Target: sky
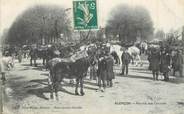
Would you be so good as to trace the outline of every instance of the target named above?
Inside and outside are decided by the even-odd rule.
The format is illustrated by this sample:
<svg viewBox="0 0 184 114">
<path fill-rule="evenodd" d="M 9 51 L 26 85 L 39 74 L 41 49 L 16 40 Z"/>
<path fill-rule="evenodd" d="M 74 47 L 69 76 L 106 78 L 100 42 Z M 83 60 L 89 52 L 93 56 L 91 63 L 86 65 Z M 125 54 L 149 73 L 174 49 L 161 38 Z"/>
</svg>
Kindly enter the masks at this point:
<svg viewBox="0 0 184 114">
<path fill-rule="evenodd" d="M 166 32 L 170 31 L 172 29 L 176 29 L 181 28 L 182 25 L 184 25 L 184 0 L 97 0 L 98 10 L 98 18 L 99 26 L 100 26 L 104 27 L 113 8 L 116 8 L 117 5 L 122 4 L 126 4 L 130 6 L 142 6 L 146 8 L 148 10 L 153 21 L 154 27 L 157 31 L 157 29 L 162 29 Z M 13 22 L 14 22 L 18 15 L 22 14 L 27 8 L 42 4 L 48 5 L 49 4 L 58 5 L 65 8 L 72 8 L 72 1 L 74 0 L 0 0 L 0 34 L 1 36 L 4 30 L 5 29 L 10 28 Z M 69 12 L 72 16 L 72 11 Z"/>
</svg>

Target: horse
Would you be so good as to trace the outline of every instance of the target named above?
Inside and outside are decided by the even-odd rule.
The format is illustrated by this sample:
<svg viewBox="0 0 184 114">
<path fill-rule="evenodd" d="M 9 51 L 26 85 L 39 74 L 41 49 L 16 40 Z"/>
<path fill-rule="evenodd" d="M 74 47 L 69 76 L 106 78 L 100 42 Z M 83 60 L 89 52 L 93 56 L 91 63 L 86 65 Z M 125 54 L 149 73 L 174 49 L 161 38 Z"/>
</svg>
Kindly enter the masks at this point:
<svg viewBox="0 0 184 114">
<path fill-rule="evenodd" d="M 53 63 L 48 66 L 50 72 L 49 76 L 49 80 L 48 81 L 51 91 L 50 98 L 53 99 L 53 91 L 55 92 L 55 96 L 58 101 L 58 90 L 60 82 L 65 78 L 67 79 L 71 79 L 75 78 L 76 80 L 75 95 L 79 95 L 78 90 L 79 82 L 81 87 L 80 94 L 83 96 L 85 94 L 83 90 L 83 78 L 86 77 L 89 66 L 90 66 L 91 60 L 93 60 L 91 56 L 87 55 L 89 56 L 81 57 L 83 58 L 79 58 L 76 60 L 74 62 L 72 58 L 57 59 L 59 60 L 56 60 L 56 58 L 54 63 L 50 62 L 48 63 Z M 54 61 L 54 59 L 50 60 L 53 61 Z"/>
<path fill-rule="evenodd" d="M 4 56 L 3 55 L 2 60 L 4 64 L 7 68 L 8 71 L 14 68 L 14 63 L 15 65 L 14 58 L 10 56 Z"/>
<path fill-rule="evenodd" d="M 117 45 L 110 45 L 110 54 L 115 58 L 113 59 L 117 62 L 115 63 L 121 64 L 122 62 L 120 58 L 121 58 L 123 51 L 123 47 L 119 45 L 115 44 Z"/>
<path fill-rule="evenodd" d="M 10 56 L 6 57 L 7 56 L 0 56 L 0 72 L 2 75 L 2 79 L 1 77 L 2 81 L 3 85 L 4 85 L 6 80 L 5 73 L 10 70 L 14 67 L 14 58 Z"/>
<path fill-rule="evenodd" d="M 132 59 L 132 63 L 134 64 L 135 62 L 135 66 L 138 66 L 139 63 L 141 67 L 143 65 L 140 55 L 140 49 L 135 46 L 132 46 L 128 48 L 128 53 L 131 55 Z M 134 60 L 138 60 L 139 61 L 134 61 Z"/>
<path fill-rule="evenodd" d="M 138 66 L 139 63 L 142 67 L 142 62 L 140 56 L 140 49 L 135 46 L 130 46 L 128 49 L 128 53 L 131 55 L 132 59 L 132 63 L 134 63 L 134 60 L 138 60 L 139 61 L 135 61 L 135 65 Z M 115 60 L 118 59 L 119 60 L 119 64 L 122 64 L 122 62 L 120 58 L 121 58 L 122 54 L 125 49 L 126 48 L 119 45 L 115 44 L 116 45 L 110 45 L 110 51 L 111 55 L 114 53 L 116 53 L 118 57 L 114 58 Z"/>
</svg>

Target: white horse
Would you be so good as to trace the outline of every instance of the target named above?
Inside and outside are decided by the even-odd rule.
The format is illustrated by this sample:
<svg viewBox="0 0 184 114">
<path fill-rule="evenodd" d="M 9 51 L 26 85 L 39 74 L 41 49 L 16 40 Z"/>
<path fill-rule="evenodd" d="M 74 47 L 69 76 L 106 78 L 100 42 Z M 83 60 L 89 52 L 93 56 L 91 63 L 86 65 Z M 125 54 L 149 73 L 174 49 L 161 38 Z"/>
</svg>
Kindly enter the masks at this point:
<svg viewBox="0 0 184 114">
<path fill-rule="evenodd" d="M 2 76 L 1 79 L 4 86 L 6 79 L 5 75 L 6 73 L 7 72 L 13 68 L 14 66 L 14 61 L 13 57 L 8 56 L 10 57 L 5 57 L 0 54 L 0 72 Z"/>
<path fill-rule="evenodd" d="M 122 62 L 121 59 L 121 58 L 123 51 L 123 47 L 120 47 L 122 46 L 115 44 L 117 45 L 110 45 L 110 53 L 111 53 L 115 52 L 118 56 L 120 58 L 118 58 L 120 66 Z"/>
<path fill-rule="evenodd" d="M 132 46 L 128 48 L 128 52 L 132 57 L 133 61 L 132 59 L 133 64 L 135 62 L 135 64 L 137 67 L 139 63 L 141 67 L 143 65 L 140 55 L 140 49 L 135 46 Z M 136 61 L 134 61 L 134 60 L 135 60 Z"/>
<path fill-rule="evenodd" d="M 8 71 L 12 69 L 14 66 L 14 58 L 10 56 L 5 57 L 4 55 L 1 59 L 1 61 L 5 69 L 9 70 Z"/>
<path fill-rule="evenodd" d="M 140 48 L 139 50 L 136 46 L 132 46 L 128 48 L 128 52 L 131 56 L 133 59 L 133 61 L 136 60 L 135 63 L 135 64 L 137 67 L 139 63 L 142 67 L 142 61 L 139 54 L 140 54 Z M 120 64 L 122 64 L 121 57 L 123 52 L 125 48 L 119 45 L 115 44 L 116 45 L 110 45 L 110 53 L 115 52 L 116 52 L 119 58 Z"/>
</svg>

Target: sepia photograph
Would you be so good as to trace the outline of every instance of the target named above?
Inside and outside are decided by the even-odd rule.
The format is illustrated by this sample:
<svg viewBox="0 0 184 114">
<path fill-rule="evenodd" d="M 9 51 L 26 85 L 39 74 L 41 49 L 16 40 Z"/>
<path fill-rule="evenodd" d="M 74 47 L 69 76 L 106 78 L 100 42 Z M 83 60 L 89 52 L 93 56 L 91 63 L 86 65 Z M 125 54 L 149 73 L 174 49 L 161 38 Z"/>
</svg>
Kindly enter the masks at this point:
<svg viewBox="0 0 184 114">
<path fill-rule="evenodd" d="M 184 114 L 184 0 L 0 0 L 0 114 Z"/>
</svg>

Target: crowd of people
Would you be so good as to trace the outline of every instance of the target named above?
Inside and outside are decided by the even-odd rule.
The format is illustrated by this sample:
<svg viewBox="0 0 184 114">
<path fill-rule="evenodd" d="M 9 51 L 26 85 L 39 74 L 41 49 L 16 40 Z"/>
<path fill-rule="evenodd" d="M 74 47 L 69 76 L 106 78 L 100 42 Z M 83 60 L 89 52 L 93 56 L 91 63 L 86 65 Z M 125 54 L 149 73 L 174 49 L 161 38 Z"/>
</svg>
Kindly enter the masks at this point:
<svg viewBox="0 0 184 114">
<path fill-rule="evenodd" d="M 149 66 L 149 70 L 151 70 L 153 75 L 153 79 L 156 80 L 158 80 L 159 72 L 163 74 L 165 82 L 166 81 L 170 80 L 169 79 L 169 73 L 172 69 L 173 71 L 173 76 L 175 76 L 175 72 L 178 71 L 179 71 L 179 76 L 182 77 L 183 77 L 183 67 L 184 61 L 182 55 L 182 51 L 181 49 L 169 50 L 168 48 L 164 47 L 162 48 L 154 48 L 150 49 L 150 51 L 148 55 Z"/>
<path fill-rule="evenodd" d="M 158 47 L 154 47 L 148 46 L 145 42 L 140 45 L 141 54 L 147 54 L 148 56 L 149 66 L 149 70 L 151 70 L 153 75 L 153 80 L 158 80 L 159 73 L 162 73 L 165 81 L 169 81 L 169 73 L 173 68 L 173 74 L 174 76 L 176 71 L 179 71 L 179 74 L 182 78 L 183 74 L 183 66 L 184 62 L 182 55 L 182 50 L 179 49 L 175 50 L 168 50 L 168 48 L 160 46 Z M 112 80 L 115 78 L 113 68 L 114 63 L 118 63 L 118 61 L 114 56 L 118 54 L 114 53 L 110 53 L 110 47 L 106 44 L 103 43 L 99 44 L 92 44 L 94 45 L 89 44 L 88 49 L 88 53 L 89 53 L 93 56 L 93 60 L 91 64 L 90 65 L 90 79 L 93 80 L 97 80 L 99 86 L 101 89 L 101 81 L 103 84 L 104 89 L 105 88 L 107 84 L 110 88 L 113 85 Z M 54 58 L 60 57 L 61 58 L 66 58 L 71 57 L 72 59 L 72 55 L 77 55 L 76 54 L 76 53 L 81 51 L 80 49 L 76 50 L 75 47 L 70 46 L 62 48 L 55 45 L 47 45 L 43 46 L 33 46 L 29 48 L 21 47 L 23 48 L 16 48 L 8 50 L 4 50 L 3 55 L 6 56 L 16 56 L 19 62 L 21 63 L 23 57 L 26 58 L 26 59 L 30 57 L 30 65 L 33 66 L 31 65 L 37 66 L 36 60 L 39 58 L 43 58 L 43 65 L 47 68 L 48 61 Z M 132 57 L 128 51 L 128 47 L 126 47 L 123 52 L 120 59 L 121 59 L 122 63 L 121 64 L 121 70 L 122 70 L 121 74 L 128 77 L 129 65 L 132 59 Z M 2 74 L 2 78 L 5 77 L 3 72 Z M 75 56 L 75 57 L 73 56 L 75 60 L 77 57 Z M 34 63 L 31 62 L 33 61 Z"/>
</svg>

